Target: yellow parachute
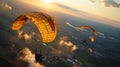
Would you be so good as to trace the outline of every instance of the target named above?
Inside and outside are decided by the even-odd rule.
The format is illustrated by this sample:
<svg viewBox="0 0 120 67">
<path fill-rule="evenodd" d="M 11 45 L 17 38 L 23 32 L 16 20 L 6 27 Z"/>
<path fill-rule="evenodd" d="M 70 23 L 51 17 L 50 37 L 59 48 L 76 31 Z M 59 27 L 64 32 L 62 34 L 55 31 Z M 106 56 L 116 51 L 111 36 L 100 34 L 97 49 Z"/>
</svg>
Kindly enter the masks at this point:
<svg viewBox="0 0 120 67">
<path fill-rule="evenodd" d="M 48 42 L 52 42 L 55 38 L 57 33 L 56 24 L 55 20 L 52 18 L 54 17 L 52 17 L 47 14 L 40 12 L 31 12 L 29 13 L 28 13 L 21 15 L 15 19 L 15 21 L 13 23 L 12 30 L 18 30 L 25 24 L 27 20 L 32 20 L 33 22 L 36 26 L 40 32 L 41 33 L 42 41 L 42 42 L 47 43 Z"/>
<path fill-rule="evenodd" d="M 89 39 L 92 41 L 90 42 L 94 42 L 95 39 L 94 36 L 89 36 Z"/>
<path fill-rule="evenodd" d="M 83 30 L 82 31 L 86 29 L 86 28 L 90 28 L 93 32 L 96 37 L 98 34 L 98 32 L 93 28 L 89 26 L 83 26 L 79 28 L 81 29 L 79 30 Z M 90 42 L 94 42 L 95 39 L 94 36 L 89 36 L 89 39 L 92 41 Z"/>
</svg>

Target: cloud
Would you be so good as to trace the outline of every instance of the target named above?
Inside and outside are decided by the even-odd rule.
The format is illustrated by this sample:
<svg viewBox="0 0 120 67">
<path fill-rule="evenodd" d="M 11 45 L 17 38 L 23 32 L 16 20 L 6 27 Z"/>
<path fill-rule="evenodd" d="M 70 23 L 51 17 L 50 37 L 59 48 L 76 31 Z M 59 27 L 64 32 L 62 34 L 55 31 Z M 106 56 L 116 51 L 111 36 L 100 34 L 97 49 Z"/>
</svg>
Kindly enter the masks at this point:
<svg viewBox="0 0 120 67">
<path fill-rule="evenodd" d="M 36 63 L 35 60 L 35 54 L 32 54 L 32 53 L 29 48 L 25 48 L 23 49 L 18 53 L 17 58 L 20 60 L 22 60 L 28 63 L 28 67 L 44 67 L 46 66 L 39 64 L 41 63 Z"/>
<path fill-rule="evenodd" d="M 23 31 L 19 30 L 18 33 L 18 38 L 21 39 L 22 37 Z"/>
<path fill-rule="evenodd" d="M 0 4 L 3 5 L 1 6 L 11 11 L 12 9 L 12 8 L 9 4 L 5 3 Z"/>
<path fill-rule="evenodd" d="M 68 41 L 68 37 L 66 36 L 62 37 L 61 36 L 59 43 L 57 44 L 61 46 L 65 46 L 69 48 L 70 48 L 71 51 L 75 51 L 77 48 L 76 44 L 75 46 L 71 41 Z"/>
<path fill-rule="evenodd" d="M 49 46 L 50 49 L 51 47 L 52 53 L 52 54 L 57 56 L 60 57 L 72 57 L 72 56 L 75 50 L 76 51 L 77 50 L 77 46 L 75 45 L 70 41 L 69 41 L 67 36 L 62 36 L 64 37 L 61 37 L 59 42 L 58 43 L 57 47 L 53 48 L 55 47 Z"/>
<path fill-rule="evenodd" d="M 109 39 L 114 40 L 116 38 L 112 37 L 109 37 Z"/>
<path fill-rule="evenodd" d="M 103 38 L 105 39 L 106 37 L 104 33 L 98 32 L 98 37 Z"/>
<path fill-rule="evenodd" d="M 23 35 L 25 40 L 27 41 L 32 40 L 32 35 L 30 35 L 26 33 Z"/>
<path fill-rule="evenodd" d="M 117 39 L 111 36 L 103 34 L 105 33 L 98 32 L 98 37 L 105 39 L 105 38 L 113 40 L 115 39 Z"/>
<path fill-rule="evenodd" d="M 120 7 L 120 3 L 117 2 L 119 1 L 111 0 L 88 0 L 94 3 L 98 1 L 100 2 L 98 3 L 103 3 L 105 7 L 112 7 L 110 6 L 115 7 L 117 8 Z"/>
<path fill-rule="evenodd" d="M 21 30 L 18 30 L 18 38 L 21 39 L 22 37 L 26 40 L 24 41 L 31 41 L 33 36 L 37 34 L 34 32 L 30 32 L 32 33 L 28 34 Z"/>
<path fill-rule="evenodd" d="M 10 10 L 12 10 L 12 7 L 6 3 L 4 6 Z"/>
<path fill-rule="evenodd" d="M 79 12 L 79 10 L 75 9 L 65 5 L 58 3 L 53 2 L 51 3 L 59 7 L 70 10 L 77 12 Z"/>
<path fill-rule="evenodd" d="M 75 51 L 77 48 L 78 47 L 71 42 L 72 41 L 67 41 L 68 38 L 66 37 L 61 37 L 61 41 L 60 39 L 59 44 L 61 46 L 65 46 L 69 48 L 71 51 Z"/>
<path fill-rule="evenodd" d="M 77 31 L 83 31 L 88 32 L 88 30 L 78 27 L 73 25 L 68 22 L 65 23 L 70 27 L 73 28 Z"/>
<path fill-rule="evenodd" d="M 106 34 L 99 32 L 98 33 L 99 35 L 104 36 Z"/>
<path fill-rule="evenodd" d="M 70 27 L 74 28 L 75 30 L 80 31 L 79 27 L 74 26 L 68 22 L 65 23 Z"/>
<path fill-rule="evenodd" d="M 94 3 L 96 0 L 89 0 Z"/>
<path fill-rule="evenodd" d="M 109 6 L 116 7 L 118 7 L 116 8 L 120 7 L 120 3 L 118 3 L 113 0 L 103 0 L 103 2 L 106 7 L 111 7 Z"/>
</svg>

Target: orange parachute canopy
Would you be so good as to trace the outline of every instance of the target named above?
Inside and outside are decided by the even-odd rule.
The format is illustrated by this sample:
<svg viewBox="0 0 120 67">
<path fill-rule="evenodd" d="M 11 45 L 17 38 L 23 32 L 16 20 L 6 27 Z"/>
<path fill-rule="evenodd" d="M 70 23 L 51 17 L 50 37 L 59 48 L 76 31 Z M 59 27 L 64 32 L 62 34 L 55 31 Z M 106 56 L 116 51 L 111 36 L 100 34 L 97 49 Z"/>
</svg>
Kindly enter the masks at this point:
<svg viewBox="0 0 120 67">
<path fill-rule="evenodd" d="M 80 27 L 80 30 L 85 30 L 86 28 L 90 28 L 93 32 L 96 37 L 98 34 L 98 32 L 93 28 L 89 26 L 85 26 L 87 25 Z"/>
<path fill-rule="evenodd" d="M 42 42 L 47 43 L 48 42 L 52 42 L 55 38 L 57 33 L 56 24 L 55 20 L 52 18 L 54 17 L 52 17 L 47 14 L 40 12 L 32 12 L 28 13 L 21 15 L 15 19 L 15 21 L 13 23 L 12 30 L 18 30 L 25 24 L 27 20 L 32 20 L 35 25 L 38 29 L 41 34 L 42 40 Z"/>
</svg>

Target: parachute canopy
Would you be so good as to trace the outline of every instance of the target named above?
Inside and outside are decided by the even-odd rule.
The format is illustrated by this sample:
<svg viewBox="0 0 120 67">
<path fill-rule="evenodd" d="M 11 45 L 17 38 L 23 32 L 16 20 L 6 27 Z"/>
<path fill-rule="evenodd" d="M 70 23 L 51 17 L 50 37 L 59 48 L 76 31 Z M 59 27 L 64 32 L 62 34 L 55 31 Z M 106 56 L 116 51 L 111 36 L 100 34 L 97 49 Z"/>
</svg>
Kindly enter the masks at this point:
<svg viewBox="0 0 120 67">
<path fill-rule="evenodd" d="M 18 17 L 17 17 L 13 23 L 12 30 L 18 30 L 25 24 L 27 20 L 32 20 L 33 22 L 36 26 L 40 32 L 41 33 L 42 41 L 42 42 L 46 43 L 47 42 L 51 42 L 55 39 L 57 31 L 56 28 L 56 23 L 54 19 L 52 18 L 54 17 L 52 17 L 47 14 L 40 12 L 32 12 L 28 13 L 21 15 Z"/>
<path fill-rule="evenodd" d="M 96 35 L 97 37 L 98 33 L 94 28 L 93 28 L 89 26 L 85 26 L 87 25 L 80 27 L 80 30 L 86 30 L 84 29 L 89 28 L 93 31 L 94 35 Z"/>
<path fill-rule="evenodd" d="M 90 42 L 94 42 L 95 39 L 94 36 L 89 36 L 89 39 L 92 41 Z"/>
<path fill-rule="evenodd" d="M 89 53 L 91 54 L 93 51 L 93 49 L 92 48 L 88 48 Z"/>
</svg>

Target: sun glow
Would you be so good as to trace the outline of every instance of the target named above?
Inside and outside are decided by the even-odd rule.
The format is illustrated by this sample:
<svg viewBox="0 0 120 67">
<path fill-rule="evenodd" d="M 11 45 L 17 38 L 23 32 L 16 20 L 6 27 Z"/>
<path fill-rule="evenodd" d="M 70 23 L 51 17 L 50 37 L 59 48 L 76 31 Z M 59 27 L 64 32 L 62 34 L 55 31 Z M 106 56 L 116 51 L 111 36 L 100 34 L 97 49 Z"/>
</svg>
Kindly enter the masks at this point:
<svg viewBox="0 0 120 67">
<path fill-rule="evenodd" d="M 45 3 L 50 3 L 52 1 L 50 0 L 45 0 Z"/>
</svg>

